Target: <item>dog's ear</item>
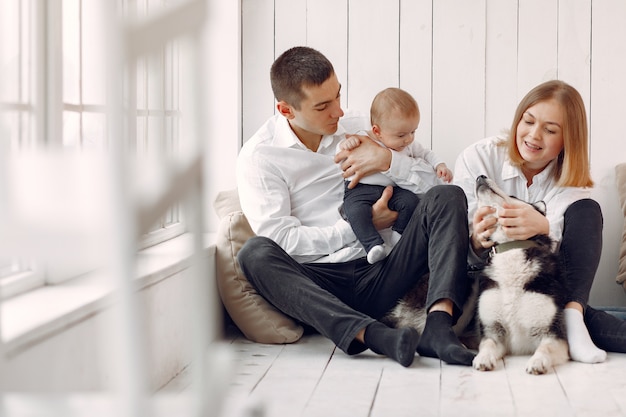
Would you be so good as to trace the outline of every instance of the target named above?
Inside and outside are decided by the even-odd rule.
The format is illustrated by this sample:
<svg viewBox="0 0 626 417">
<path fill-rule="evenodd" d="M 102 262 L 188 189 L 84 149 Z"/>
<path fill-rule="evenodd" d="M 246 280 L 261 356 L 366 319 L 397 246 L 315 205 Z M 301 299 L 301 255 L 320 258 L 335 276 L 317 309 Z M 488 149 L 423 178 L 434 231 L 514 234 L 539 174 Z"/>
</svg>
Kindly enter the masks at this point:
<svg viewBox="0 0 626 417">
<path fill-rule="evenodd" d="M 538 211 L 545 216 L 547 211 L 546 203 L 543 201 L 540 201 L 530 204 Z"/>
</svg>

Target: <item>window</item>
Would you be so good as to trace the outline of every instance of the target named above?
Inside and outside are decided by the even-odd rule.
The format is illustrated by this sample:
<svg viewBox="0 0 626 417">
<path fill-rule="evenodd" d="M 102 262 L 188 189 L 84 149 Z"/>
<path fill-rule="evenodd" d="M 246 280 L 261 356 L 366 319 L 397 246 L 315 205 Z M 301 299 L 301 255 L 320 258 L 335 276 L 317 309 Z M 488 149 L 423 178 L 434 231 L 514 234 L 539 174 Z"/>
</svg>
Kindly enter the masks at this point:
<svg viewBox="0 0 626 417">
<path fill-rule="evenodd" d="M 31 1 L 7 0 L 2 2 L 2 11 L 0 15 L 0 70 L 3 75 L 0 81 L 0 107 L 3 116 L 0 120 L 0 133 L 3 138 L 3 151 L 19 149 L 31 145 L 35 137 L 34 101 L 35 75 L 34 69 L 37 63 L 33 29 L 35 16 Z M 7 135 L 10 139 L 9 145 L 5 144 Z"/>
<path fill-rule="evenodd" d="M 136 92 L 135 96 L 130 98 L 137 110 L 136 125 L 136 137 L 133 142 L 136 143 L 136 150 L 139 155 L 165 154 L 170 155 L 175 154 L 179 151 L 181 131 L 180 90 L 180 49 L 177 43 L 172 42 L 152 56 L 144 57 L 136 63 L 136 77 L 129 80 L 130 90 Z M 142 243 L 144 247 L 150 246 L 162 240 L 182 233 L 182 214 L 179 207 L 173 207 L 144 238 Z M 161 12 L 163 8 L 176 3 L 172 1 L 157 0 L 143 0 L 136 3 L 125 0 L 126 15 L 136 15 L 140 19 Z M 127 9 L 133 6 L 138 9 L 131 11 Z"/>
<path fill-rule="evenodd" d="M 0 152 L 18 152 L 22 150 L 53 147 L 79 151 L 107 149 L 106 112 L 107 108 L 106 73 L 103 50 L 108 28 L 103 27 L 102 7 L 107 5 L 109 0 L 49 0 L 45 2 L 33 0 L 3 0 L 0 12 L 0 70 L 3 75 L 0 86 Z M 180 75 L 181 52 L 176 42 L 172 42 L 150 56 L 143 57 L 128 68 L 124 76 L 124 99 L 129 108 L 136 109 L 135 116 L 128 119 L 128 148 L 138 158 L 147 156 L 176 154 L 181 146 Z M 0 259 L 0 288 L 5 297 L 47 282 L 45 269 L 28 260 L 6 256 Z M 185 232 L 181 209 L 174 206 L 150 231 L 142 240 L 141 248 L 157 244 Z M 149 17 L 176 3 L 171 0 L 117 0 L 119 14 L 129 18 L 138 19 Z"/>
<path fill-rule="evenodd" d="M 36 15 L 33 2 L 29 1 L 9 0 L 3 2 L 0 17 L 0 71 L 3 75 L 0 80 L 0 156 L 35 146 L 37 124 L 35 111 L 36 95 L 35 69 L 39 59 L 34 30 Z M 26 260 L 10 256 L 0 257 L 0 294 L 5 297 L 12 295 L 43 283 L 43 275 L 37 271 L 34 264 Z"/>
<path fill-rule="evenodd" d="M 82 148 L 105 147 L 106 129 L 106 76 L 103 49 L 105 32 L 98 3 L 93 1 L 73 0 L 62 0 L 62 22 L 61 27 L 62 37 L 62 115 L 63 119 L 62 140 L 63 147 Z"/>
</svg>

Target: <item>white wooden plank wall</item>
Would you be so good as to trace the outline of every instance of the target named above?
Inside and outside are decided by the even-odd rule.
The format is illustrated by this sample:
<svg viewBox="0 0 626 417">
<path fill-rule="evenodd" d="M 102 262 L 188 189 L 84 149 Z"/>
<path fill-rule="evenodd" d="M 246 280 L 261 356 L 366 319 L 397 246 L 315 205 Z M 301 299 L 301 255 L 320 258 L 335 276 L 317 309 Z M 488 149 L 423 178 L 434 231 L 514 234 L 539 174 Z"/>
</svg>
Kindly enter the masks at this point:
<svg viewBox="0 0 626 417">
<path fill-rule="evenodd" d="M 626 2 L 621 0 L 376 0 L 242 0 L 242 135 L 244 142 L 275 109 L 269 81 L 269 68 L 274 59 L 287 48 L 298 45 L 308 45 L 320 50 L 333 62 L 342 86 L 343 107 L 367 112 L 374 94 L 385 87 L 396 86 L 406 89 L 416 97 L 423 114 L 416 140 L 440 154 L 451 168 L 459 152 L 474 141 L 509 128 L 517 102 L 530 88 L 545 80 L 560 78 L 575 86 L 584 98 L 590 120 L 591 158 L 596 187 L 595 196 L 602 206 L 605 218 L 604 252 L 591 300 L 595 305 L 626 305 L 626 295 L 614 284 L 621 231 L 618 200 L 614 193 L 614 165 L 626 161 L 626 142 L 622 136 L 621 124 L 626 114 L 626 43 Z"/>
</svg>

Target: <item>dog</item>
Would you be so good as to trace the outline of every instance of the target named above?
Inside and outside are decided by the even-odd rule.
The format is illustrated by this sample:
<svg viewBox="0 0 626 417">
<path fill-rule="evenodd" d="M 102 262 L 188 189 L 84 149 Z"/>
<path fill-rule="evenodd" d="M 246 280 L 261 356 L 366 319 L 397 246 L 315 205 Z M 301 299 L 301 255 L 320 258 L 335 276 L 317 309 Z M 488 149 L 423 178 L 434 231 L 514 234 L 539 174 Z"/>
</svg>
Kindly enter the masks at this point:
<svg viewBox="0 0 626 417">
<path fill-rule="evenodd" d="M 525 241 L 515 241 L 507 237 L 498 222 L 490 237 L 494 243 L 484 267 L 469 276 L 475 275 L 469 297 L 463 308 L 463 312 L 453 329 L 470 350 L 478 346 L 478 353 L 473 362 L 473 367 L 481 372 L 495 369 L 497 362 L 507 354 L 518 355 L 532 355 L 526 365 L 526 372 L 536 375 L 548 372 L 550 368 L 566 362 L 569 358 L 563 312 L 567 299 L 565 282 L 558 259 L 554 251 L 554 242 L 549 236 L 539 235 Z M 429 275 L 425 275 L 418 283 L 381 321 L 393 327 L 412 327 L 422 334 L 426 317 L 425 302 Z M 521 200 L 507 195 L 491 180 L 484 176 L 479 176 L 476 181 L 477 207 L 490 206 L 500 209 L 503 204 Z M 546 206 L 542 201 L 530 205 L 545 215 Z"/>
<path fill-rule="evenodd" d="M 481 330 L 481 340 L 478 353 L 473 362 L 474 369 L 483 371 L 494 370 L 497 361 L 507 354 L 520 355 L 532 354 L 526 365 L 526 372 L 530 374 L 545 374 L 550 368 L 568 361 L 569 355 L 563 312 L 567 301 L 567 292 L 565 280 L 558 258 L 554 251 L 554 242 L 548 235 L 539 235 L 524 241 L 516 241 L 509 239 L 498 223 L 490 238 L 494 243 L 490 257 L 481 275 L 477 315 Z M 479 207 L 488 205 L 499 209 L 504 204 L 519 200 L 508 196 L 485 176 L 478 176 L 476 183 L 476 194 Z M 545 215 L 546 211 L 545 203 L 539 202 L 530 205 Z"/>
</svg>

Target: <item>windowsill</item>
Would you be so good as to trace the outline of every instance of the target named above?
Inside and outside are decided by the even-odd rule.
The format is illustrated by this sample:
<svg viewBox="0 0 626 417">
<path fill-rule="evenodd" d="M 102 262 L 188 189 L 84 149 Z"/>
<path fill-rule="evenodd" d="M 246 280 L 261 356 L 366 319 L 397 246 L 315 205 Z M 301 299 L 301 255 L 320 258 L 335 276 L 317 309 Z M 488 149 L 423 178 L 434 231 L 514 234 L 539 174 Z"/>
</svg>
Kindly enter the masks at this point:
<svg viewBox="0 0 626 417">
<path fill-rule="evenodd" d="M 2 334 L 5 354 L 10 357 L 26 347 L 51 336 L 92 315 L 111 305 L 116 280 L 111 277 L 109 272 L 105 269 L 83 275 L 59 284 L 44 286 L 4 301 L 1 306 Z M 137 285 L 139 289 L 147 287 L 185 269 L 190 265 L 193 246 L 193 234 L 187 233 L 161 244 L 141 250 L 137 257 Z M 214 250 L 215 234 L 205 234 L 205 247 L 207 256 L 213 256 Z"/>
</svg>

